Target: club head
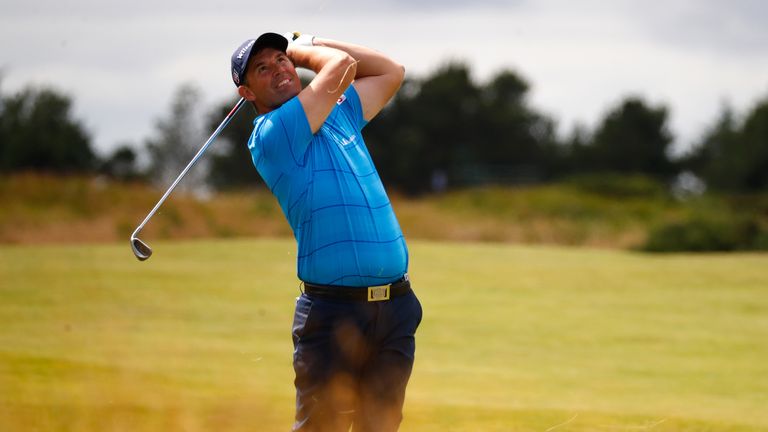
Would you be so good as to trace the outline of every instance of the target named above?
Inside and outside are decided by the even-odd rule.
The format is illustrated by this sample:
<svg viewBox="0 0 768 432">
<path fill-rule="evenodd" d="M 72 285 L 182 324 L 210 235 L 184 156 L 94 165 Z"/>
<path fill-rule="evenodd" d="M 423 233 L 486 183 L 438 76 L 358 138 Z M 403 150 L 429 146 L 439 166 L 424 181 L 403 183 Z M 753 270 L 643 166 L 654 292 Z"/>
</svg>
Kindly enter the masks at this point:
<svg viewBox="0 0 768 432">
<path fill-rule="evenodd" d="M 137 259 L 143 261 L 149 258 L 152 254 L 152 249 L 145 243 L 137 237 L 131 237 L 131 247 Z"/>
</svg>

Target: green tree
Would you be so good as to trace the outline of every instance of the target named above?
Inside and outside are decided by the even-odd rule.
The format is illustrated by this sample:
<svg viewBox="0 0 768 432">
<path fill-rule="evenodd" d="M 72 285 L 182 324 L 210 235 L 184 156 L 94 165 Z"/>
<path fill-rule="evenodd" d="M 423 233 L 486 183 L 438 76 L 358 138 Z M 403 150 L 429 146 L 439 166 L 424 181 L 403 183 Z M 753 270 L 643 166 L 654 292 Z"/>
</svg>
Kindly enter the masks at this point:
<svg viewBox="0 0 768 432">
<path fill-rule="evenodd" d="M 205 142 L 205 137 L 200 126 L 201 122 L 197 111 L 201 98 L 201 94 L 198 88 L 190 84 L 182 84 L 175 92 L 171 101 L 170 112 L 166 117 L 157 120 L 155 135 L 146 140 L 145 146 L 150 158 L 148 172 L 149 177 L 152 182 L 165 187 L 174 180 L 192 159 Z M 208 162 L 204 156 L 190 171 L 179 186 L 180 189 L 197 190 L 205 187 L 208 170 Z"/>
<path fill-rule="evenodd" d="M 72 115 L 72 101 L 70 97 L 50 88 L 27 87 L 12 96 L 0 96 L 0 172 L 8 172 L 24 170 L 32 170 L 62 173 L 87 172 L 92 171 L 96 166 L 97 159 L 91 147 L 90 137 L 82 124 Z"/>
<path fill-rule="evenodd" d="M 730 174 L 743 170 L 738 165 L 738 158 L 733 151 L 738 145 L 738 134 L 735 116 L 730 107 L 724 107 L 714 125 L 708 129 L 700 142 L 696 144 L 694 150 L 683 158 L 683 163 L 686 167 L 704 180 L 708 187 L 719 189 L 737 189 L 737 179 Z"/>
<path fill-rule="evenodd" d="M 585 149 L 586 170 L 601 172 L 616 172 L 626 174 L 644 174 L 659 179 L 667 180 L 676 173 L 677 167 L 670 161 L 669 152 L 673 139 L 667 124 L 668 112 L 665 106 L 652 107 L 639 97 L 628 97 L 609 112 L 595 131 L 592 144 Z"/>
<path fill-rule="evenodd" d="M 243 107 L 232 119 L 228 125 L 220 134 L 216 144 L 211 148 L 209 182 L 218 189 L 229 189 L 247 187 L 255 185 L 263 185 L 263 181 L 254 166 L 247 146 L 253 127 L 253 120 L 256 115 L 255 109 L 246 102 L 248 106 Z M 222 120 L 230 111 L 237 100 L 231 100 L 219 105 L 213 109 L 208 117 L 207 124 L 212 131 L 220 124 Z"/>
<path fill-rule="evenodd" d="M 489 163 L 494 162 L 508 164 L 515 164 L 527 160 L 531 160 L 537 152 L 537 143 L 530 130 L 530 126 L 536 121 L 535 115 L 525 105 L 525 97 L 529 89 L 529 85 L 517 75 L 509 71 L 503 71 L 494 77 L 488 85 L 483 88 L 483 110 L 482 115 L 478 120 L 482 122 L 484 127 L 478 129 L 478 133 L 482 134 L 482 138 L 476 146 L 482 160 Z"/>
<path fill-rule="evenodd" d="M 554 152 L 554 122 L 529 107 L 526 98 L 529 86 L 520 76 L 510 71 L 501 71 L 487 85 L 478 85 L 472 80 L 469 68 L 461 63 L 449 63 L 422 80 L 407 80 L 394 100 L 366 129 L 364 133 L 380 173 L 387 183 L 409 193 L 422 193 L 435 187 L 436 179 L 447 178 L 448 185 L 453 187 L 490 182 L 520 181 L 541 178 L 546 165 L 552 161 L 548 152 Z"/>
<path fill-rule="evenodd" d="M 756 104 L 743 121 L 739 121 L 731 109 L 727 107 L 723 108 L 718 119 L 685 160 L 692 171 L 702 178 L 710 188 L 728 191 L 751 191 L 764 190 L 768 185 L 768 97 Z"/>
<path fill-rule="evenodd" d="M 463 169 L 467 166 L 477 162 L 475 144 L 474 127 L 481 105 L 481 89 L 474 84 L 468 67 L 460 63 L 450 63 L 437 70 L 434 74 L 421 82 L 418 93 L 402 116 L 403 128 L 398 138 L 404 139 L 396 144 L 414 144 L 418 153 L 411 155 L 414 166 L 404 173 L 409 176 L 408 189 L 415 190 L 431 187 L 433 178 L 440 175 L 445 175 L 450 183 L 455 184 L 464 176 Z M 412 143 L 417 139 L 423 142 Z M 396 158 L 404 157 L 397 153 Z"/>
<path fill-rule="evenodd" d="M 558 177 L 565 177 L 584 172 L 589 165 L 587 158 L 587 154 L 592 143 L 592 134 L 588 127 L 581 123 L 576 123 L 570 132 L 560 144 L 553 156 L 557 163 L 557 167 L 554 174 Z"/>
<path fill-rule="evenodd" d="M 498 182 L 530 182 L 543 180 L 555 165 L 554 159 L 558 150 L 556 142 L 554 121 L 530 107 L 527 98 L 530 86 L 518 73 L 503 69 L 483 89 L 483 107 L 476 121 L 476 150 L 481 164 L 479 168 L 492 176 L 488 180 Z"/>
<path fill-rule="evenodd" d="M 743 175 L 743 189 L 750 191 L 766 190 L 768 187 L 768 97 L 761 102 L 759 102 L 748 116 L 742 129 L 740 135 L 740 140 L 742 147 L 742 155 L 747 162 L 745 165 Z"/>
<path fill-rule="evenodd" d="M 429 188 L 430 176 L 446 161 L 434 159 L 430 153 L 430 142 L 426 132 L 427 128 L 422 127 L 420 112 L 415 103 L 419 94 L 420 82 L 407 78 L 400 91 L 391 103 L 380 112 L 376 119 L 367 125 L 363 132 L 364 137 L 379 173 L 387 185 L 409 193 L 423 192 Z"/>
<path fill-rule="evenodd" d="M 140 179 L 142 175 L 137 165 L 137 154 L 134 148 L 128 144 L 122 144 L 103 160 L 100 170 L 101 173 L 115 179 L 123 181 Z"/>
</svg>

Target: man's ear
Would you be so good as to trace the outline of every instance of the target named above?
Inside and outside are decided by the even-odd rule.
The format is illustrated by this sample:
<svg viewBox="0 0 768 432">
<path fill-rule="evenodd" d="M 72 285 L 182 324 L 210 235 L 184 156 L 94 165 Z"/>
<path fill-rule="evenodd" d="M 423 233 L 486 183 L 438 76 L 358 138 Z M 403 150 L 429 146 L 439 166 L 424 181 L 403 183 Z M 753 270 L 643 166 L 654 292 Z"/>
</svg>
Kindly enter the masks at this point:
<svg viewBox="0 0 768 432">
<path fill-rule="evenodd" d="M 243 85 L 239 85 L 237 90 L 239 95 L 252 103 L 255 99 L 255 94 L 252 90 L 247 87 Z"/>
</svg>

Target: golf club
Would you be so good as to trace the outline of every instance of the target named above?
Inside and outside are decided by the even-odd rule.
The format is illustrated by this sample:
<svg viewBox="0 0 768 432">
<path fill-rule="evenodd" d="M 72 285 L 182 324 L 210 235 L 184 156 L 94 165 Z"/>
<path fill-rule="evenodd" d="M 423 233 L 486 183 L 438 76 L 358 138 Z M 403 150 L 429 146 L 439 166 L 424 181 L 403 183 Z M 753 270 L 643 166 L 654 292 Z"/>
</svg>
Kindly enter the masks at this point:
<svg viewBox="0 0 768 432">
<path fill-rule="evenodd" d="M 138 238 L 138 234 L 149 220 L 168 197 L 180 181 L 197 161 L 239 110 L 243 106 L 245 99 L 241 98 L 232 109 L 180 174 L 137 228 L 132 234 L 130 239 L 131 247 L 137 259 L 143 261 L 149 258 L 152 254 L 152 250 L 145 242 Z"/>
</svg>

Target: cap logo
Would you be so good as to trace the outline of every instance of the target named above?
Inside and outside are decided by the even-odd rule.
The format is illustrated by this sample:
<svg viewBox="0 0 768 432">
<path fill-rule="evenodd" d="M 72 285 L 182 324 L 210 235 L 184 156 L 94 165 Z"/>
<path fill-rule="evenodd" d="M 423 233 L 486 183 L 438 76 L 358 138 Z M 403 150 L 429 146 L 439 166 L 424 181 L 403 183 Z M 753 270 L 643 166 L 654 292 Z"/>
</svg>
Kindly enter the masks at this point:
<svg viewBox="0 0 768 432">
<path fill-rule="evenodd" d="M 255 40 L 251 40 L 246 46 L 241 49 L 237 56 L 237 59 L 242 59 L 247 50 L 251 48 L 256 41 Z"/>
<path fill-rule="evenodd" d="M 240 82 L 238 73 L 235 71 L 234 70 L 232 75 L 233 77 L 233 81 L 234 79 L 235 83 L 239 84 Z"/>
</svg>

